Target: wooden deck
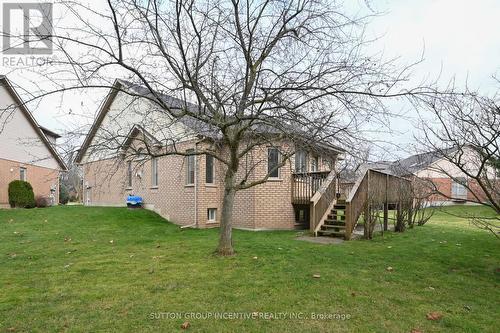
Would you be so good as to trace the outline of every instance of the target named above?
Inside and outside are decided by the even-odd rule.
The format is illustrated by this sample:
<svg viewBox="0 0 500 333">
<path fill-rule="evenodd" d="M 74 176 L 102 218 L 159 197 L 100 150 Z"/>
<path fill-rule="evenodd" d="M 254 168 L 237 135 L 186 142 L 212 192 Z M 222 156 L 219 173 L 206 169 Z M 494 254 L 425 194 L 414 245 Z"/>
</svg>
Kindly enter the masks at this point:
<svg viewBox="0 0 500 333">
<path fill-rule="evenodd" d="M 369 169 L 360 177 L 356 183 L 340 183 L 335 171 L 322 172 L 300 173 L 292 174 L 292 192 L 291 196 L 292 202 L 296 207 L 308 207 L 309 217 L 308 223 L 311 231 L 316 235 L 320 234 L 341 237 L 349 240 L 357 222 L 358 218 L 371 207 L 383 205 L 385 214 L 390 204 L 401 204 L 401 197 L 402 189 L 408 187 L 410 182 L 406 179 L 374 170 Z"/>
<path fill-rule="evenodd" d="M 320 188 L 327 178 L 330 172 L 331 171 L 323 171 L 319 172 L 297 173 L 292 174 L 292 204 L 306 205 L 310 204 L 311 199 L 319 188 Z"/>
</svg>

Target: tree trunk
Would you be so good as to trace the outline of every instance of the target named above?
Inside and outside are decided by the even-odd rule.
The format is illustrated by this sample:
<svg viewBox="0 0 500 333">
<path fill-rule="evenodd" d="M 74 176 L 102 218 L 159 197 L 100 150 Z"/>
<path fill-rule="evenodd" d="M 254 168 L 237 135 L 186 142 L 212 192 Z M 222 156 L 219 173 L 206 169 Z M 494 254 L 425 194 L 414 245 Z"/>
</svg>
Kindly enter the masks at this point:
<svg viewBox="0 0 500 333">
<path fill-rule="evenodd" d="M 225 177 L 224 193 L 221 217 L 220 228 L 220 235 L 218 247 L 216 251 L 218 255 L 229 256 L 234 254 L 232 238 L 232 218 L 233 212 L 234 202 L 236 191 L 234 187 L 235 174 L 234 171 L 228 170 Z"/>
</svg>

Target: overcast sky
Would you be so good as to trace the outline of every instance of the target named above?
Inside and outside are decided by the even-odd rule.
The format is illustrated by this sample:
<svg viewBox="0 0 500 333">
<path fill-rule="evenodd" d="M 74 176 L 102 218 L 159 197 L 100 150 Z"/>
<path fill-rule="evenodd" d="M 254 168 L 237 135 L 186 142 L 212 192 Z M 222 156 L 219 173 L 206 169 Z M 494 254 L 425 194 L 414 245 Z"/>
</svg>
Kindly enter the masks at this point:
<svg viewBox="0 0 500 333">
<path fill-rule="evenodd" d="M 370 47 L 375 51 L 381 51 L 388 57 L 399 57 L 401 64 L 408 64 L 419 60 L 423 54 L 424 61 L 413 69 L 414 81 L 417 83 L 424 79 L 433 80 L 437 78 L 444 85 L 454 78 L 457 85 L 464 85 L 466 81 L 471 88 L 480 90 L 486 94 L 491 94 L 499 86 L 494 84 L 493 75 L 500 72 L 500 1 L 496 0 L 383 0 L 367 1 L 370 7 L 375 11 L 385 13 L 385 15 L 375 18 L 367 29 L 367 35 L 371 38 L 381 37 Z M 406 151 L 389 148 L 389 154 L 373 157 L 391 159 L 412 153 L 412 148 L 408 146 L 413 142 L 414 125 L 418 120 L 416 113 L 410 106 L 394 103 L 393 108 L 405 108 L 408 119 L 395 119 L 392 124 L 394 133 L 383 138 L 392 143 L 400 143 L 402 147 L 408 147 Z M 356 6 L 366 11 L 366 1 L 359 0 Z"/>
<path fill-rule="evenodd" d="M 500 0 L 492 0 L 352 0 L 345 3 L 348 11 L 361 13 L 382 12 L 386 14 L 373 19 L 366 31 L 367 38 L 379 38 L 370 47 L 370 52 L 382 52 L 387 57 L 399 57 L 400 64 L 409 64 L 419 59 L 424 54 L 424 61 L 413 71 L 416 82 L 424 78 L 436 78 L 439 74 L 441 82 L 445 83 L 455 76 L 458 83 L 463 83 L 467 77 L 470 85 L 490 94 L 494 88 L 492 76 L 500 70 Z M 55 98 L 45 100 L 39 105 L 31 105 L 31 109 L 39 123 L 54 130 L 63 132 L 77 122 L 89 122 L 95 114 L 104 94 L 94 94 L 90 96 L 84 94 L 63 100 L 62 106 Z M 406 144 L 412 141 L 411 121 L 395 120 L 396 131 L 391 140 Z M 2 62 L 0 72 L 8 75 L 10 80 L 21 85 L 29 74 L 20 75 L 10 67 L 5 67 Z M 83 118 L 74 117 L 73 114 L 86 114 Z M 403 108 L 406 106 L 397 104 L 393 108 Z"/>
</svg>

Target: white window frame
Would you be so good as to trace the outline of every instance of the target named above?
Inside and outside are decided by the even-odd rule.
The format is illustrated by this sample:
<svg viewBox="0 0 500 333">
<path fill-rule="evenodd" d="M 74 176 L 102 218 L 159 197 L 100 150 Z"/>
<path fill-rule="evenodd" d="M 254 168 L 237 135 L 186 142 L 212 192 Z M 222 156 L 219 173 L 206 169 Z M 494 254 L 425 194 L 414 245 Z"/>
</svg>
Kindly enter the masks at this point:
<svg viewBox="0 0 500 333">
<path fill-rule="evenodd" d="M 19 170 L 19 179 L 22 181 L 27 181 L 27 168 L 25 167 L 20 167 Z"/>
<path fill-rule="evenodd" d="M 452 178 L 451 195 L 453 199 L 466 199 L 468 194 L 468 190 L 466 186 L 457 181 L 453 179 Z M 468 182 L 467 181 L 464 177 L 464 182 Z"/>
<path fill-rule="evenodd" d="M 307 164 L 308 156 L 307 152 L 303 150 L 297 150 L 295 154 L 295 172 L 298 173 L 304 173 L 308 172 L 308 168 Z M 300 158 L 298 157 L 301 156 Z"/>
<path fill-rule="evenodd" d="M 186 151 L 186 154 L 193 154 L 191 155 L 187 155 L 186 158 L 186 185 L 194 185 L 196 176 L 195 173 L 196 173 L 195 166 L 195 160 L 194 149 L 190 149 Z M 193 176 L 191 180 L 190 177 L 191 171 Z"/>
<path fill-rule="evenodd" d="M 153 188 L 157 188 L 158 186 L 159 181 L 158 164 L 158 159 L 157 157 L 153 157 L 151 160 L 151 187 Z"/>
<path fill-rule="evenodd" d="M 207 211 L 207 219 L 208 223 L 217 223 L 217 208 L 208 208 Z"/>
<path fill-rule="evenodd" d="M 268 175 L 270 171 L 269 168 L 270 168 L 269 161 L 270 152 L 274 149 L 277 153 L 277 164 L 278 166 L 281 162 L 281 155 L 280 150 L 276 147 L 268 147 L 267 154 L 268 159 L 267 160 L 267 171 Z M 281 167 L 278 167 L 276 171 L 277 171 L 277 176 L 271 176 L 271 175 L 267 178 L 272 180 L 275 179 L 281 179 Z"/>
<path fill-rule="evenodd" d="M 312 156 L 311 163 L 311 172 L 316 172 L 320 171 L 320 160 L 319 156 L 315 155 L 317 156 Z"/>
<path fill-rule="evenodd" d="M 205 161 L 205 183 L 210 185 L 214 185 L 215 183 L 215 159 L 212 155 L 206 154 Z M 210 160 L 211 160 L 212 165 L 212 170 L 211 175 L 212 181 L 210 182 L 207 181 L 207 176 L 209 175 L 207 170 L 209 169 L 207 167 L 209 159 Z"/>
</svg>

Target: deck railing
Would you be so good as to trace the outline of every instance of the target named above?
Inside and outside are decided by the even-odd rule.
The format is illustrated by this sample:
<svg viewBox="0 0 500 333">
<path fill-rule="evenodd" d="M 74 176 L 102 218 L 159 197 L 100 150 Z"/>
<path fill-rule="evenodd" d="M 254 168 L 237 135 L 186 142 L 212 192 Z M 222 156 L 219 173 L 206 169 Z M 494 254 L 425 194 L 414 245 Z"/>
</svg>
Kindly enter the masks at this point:
<svg viewBox="0 0 500 333">
<path fill-rule="evenodd" d="M 336 202 L 337 184 L 337 179 L 335 171 L 331 171 L 328 175 L 324 181 L 321 186 L 315 193 L 312 197 L 310 201 L 310 229 L 316 236 L 316 234 L 321 226 L 321 224 L 326 218 L 331 209 Z"/>
<path fill-rule="evenodd" d="M 349 195 L 355 184 L 355 182 L 353 182 L 341 181 L 343 180 L 339 181 L 339 191 L 343 198 L 346 199 Z"/>
<path fill-rule="evenodd" d="M 346 199 L 346 225 L 345 238 L 349 240 L 361 214 L 367 209 L 367 205 L 382 204 L 387 205 L 391 203 L 397 203 L 402 200 L 401 195 L 410 184 L 409 180 L 396 176 L 375 170 L 368 169 L 357 181 L 354 185 Z"/>
<path fill-rule="evenodd" d="M 309 205 L 311 199 L 315 193 L 322 185 L 325 181 L 330 173 L 330 171 L 322 171 L 318 172 L 296 173 L 292 174 L 292 204 L 298 204 Z"/>
</svg>

